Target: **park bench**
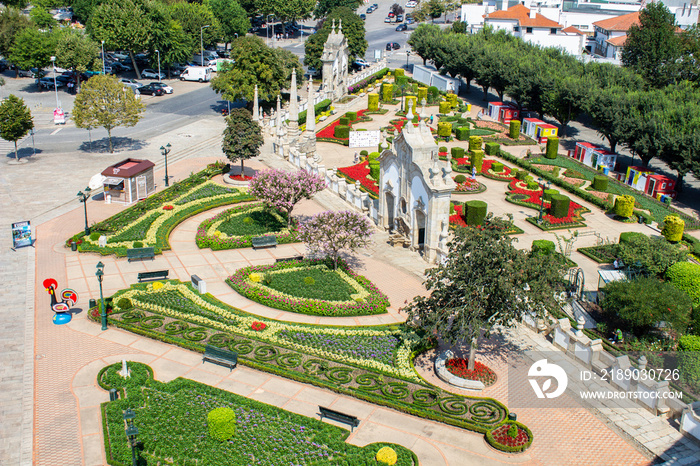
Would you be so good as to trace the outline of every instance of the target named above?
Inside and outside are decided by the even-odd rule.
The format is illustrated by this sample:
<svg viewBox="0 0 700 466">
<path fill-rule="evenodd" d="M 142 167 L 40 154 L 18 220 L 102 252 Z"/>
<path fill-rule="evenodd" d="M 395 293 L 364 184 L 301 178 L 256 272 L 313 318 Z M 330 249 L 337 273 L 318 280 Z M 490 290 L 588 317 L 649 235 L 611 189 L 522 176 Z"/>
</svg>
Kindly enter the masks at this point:
<svg viewBox="0 0 700 466">
<path fill-rule="evenodd" d="M 278 262 L 284 262 L 298 260 L 303 260 L 304 255 L 300 255 L 298 256 L 288 257 L 282 258 L 278 258 L 274 261 L 277 263 Z"/>
<path fill-rule="evenodd" d="M 141 248 L 135 248 L 127 249 L 127 254 L 128 262 L 137 259 L 145 259 L 149 258 L 153 261 L 155 255 L 153 247 L 143 247 Z"/>
<path fill-rule="evenodd" d="M 277 243 L 276 236 L 260 236 L 258 237 L 252 237 L 251 241 L 253 249 L 263 248 L 268 247 L 276 247 Z"/>
<path fill-rule="evenodd" d="M 328 418 L 351 426 L 351 431 L 360 424 L 360 420 L 357 417 L 349 415 L 327 408 L 319 406 L 319 408 L 321 419 Z"/>
<path fill-rule="evenodd" d="M 229 367 L 231 370 L 236 367 L 237 363 L 237 353 L 211 345 L 206 345 L 204 354 L 203 358 L 203 362 L 208 361 L 220 364 Z"/>
<path fill-rule="evenodd" d="M 138 273 L 138 282 L 140 283 L 143 281 L 163 279 L 167 279 L 169 274 L 169 270 L 159 270 L 161 271 L 141 272 Z"/>
</svg>

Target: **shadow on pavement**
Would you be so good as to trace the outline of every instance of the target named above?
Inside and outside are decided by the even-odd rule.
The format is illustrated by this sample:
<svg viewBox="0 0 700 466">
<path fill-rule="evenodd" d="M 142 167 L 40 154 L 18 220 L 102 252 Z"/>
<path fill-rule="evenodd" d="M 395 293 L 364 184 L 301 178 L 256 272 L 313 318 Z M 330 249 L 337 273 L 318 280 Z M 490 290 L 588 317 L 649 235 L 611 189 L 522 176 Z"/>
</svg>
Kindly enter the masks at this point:
<svg viewBox="0 0 700 466">
<path fill-rule="evenodd" d="M 42 154 L 42 149 L 36 149 L 36 151 L 31 147 L 23 147 L 18 149 L 18 155 L 20 160 L 24 158 L 25 159 L 30 157 L 36 154 Z M 14 149 L 13 149 L 5 154 L 8 159 L 15 160 L 16 158 Z"/>
<path fill-rule="evenodd" d="M 113 137 L 112 139 L 113 151 L 134 151 L 142 149 L 146 146 L 146 142 L 141 140 L 137 140 L 127 137 Z M 83 142 L 78 149 L 83 152 L 96 153 L 109 153 L 109 138 L 106 137 L 101 139 L 90 142 Z"/>
</svg>

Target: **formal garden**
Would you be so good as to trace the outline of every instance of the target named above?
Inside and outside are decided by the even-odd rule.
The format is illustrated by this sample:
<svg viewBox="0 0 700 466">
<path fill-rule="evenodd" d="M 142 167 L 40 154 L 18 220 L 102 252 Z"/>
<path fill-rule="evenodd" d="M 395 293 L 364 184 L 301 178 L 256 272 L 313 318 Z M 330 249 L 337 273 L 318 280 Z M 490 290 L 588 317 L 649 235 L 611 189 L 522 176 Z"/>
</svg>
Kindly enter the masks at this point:
<svg viewBox="0 0 700 466">
<path fill-rule="evenodd" d="M 129 412 L 138 431 L 136 448 L 140 464 L 156 465 L 169 464 L 210 466 L 248 464 L 276 466 L 282 464 L 308 465 L 327 464 L 348 466 L 361 465 L 385 465 L 418 466 L 418 459 L 413 452 L 397 444 L 374 443 L 361 448 L 344 442 L 349 434 L 347 430 L 304 416 L 183 378 L 164 383 L 154 380 L 152 368 L 140 363 L 128 362 L 130 377 L 124 378 L 119 373 L 122 364 L 107 366 L 98 375 L 98 383 L 104 390 L 117 389 L 121 398 L 102 404 L 103 430 L 108 463 L 114 466 L 132 464 L 132 452 L 124 434 L 124 414 Z"/>
</svg>

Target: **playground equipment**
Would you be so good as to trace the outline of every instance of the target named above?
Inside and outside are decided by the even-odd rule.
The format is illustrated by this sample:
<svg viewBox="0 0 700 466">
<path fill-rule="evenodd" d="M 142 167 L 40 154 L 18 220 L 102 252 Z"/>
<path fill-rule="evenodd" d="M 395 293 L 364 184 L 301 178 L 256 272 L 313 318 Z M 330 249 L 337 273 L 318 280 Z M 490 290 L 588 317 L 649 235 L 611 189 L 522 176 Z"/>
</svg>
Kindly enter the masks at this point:
<svg viewBox="0 0 700 466">
<path fill-rule="evenodd" d="M 72 317 L 70 310 L 78 302 L 78 293 L 69 288 L 63 289 L 60 293 L 61 302 L 56 298 L 57 281 L 51 277 L 43 281 L 43 285 L 51 297 L 51 308 L 55 314 L 53 318 L 54 324 L 59 325 L 65 324 L 71 321 Z"/>
</svg>

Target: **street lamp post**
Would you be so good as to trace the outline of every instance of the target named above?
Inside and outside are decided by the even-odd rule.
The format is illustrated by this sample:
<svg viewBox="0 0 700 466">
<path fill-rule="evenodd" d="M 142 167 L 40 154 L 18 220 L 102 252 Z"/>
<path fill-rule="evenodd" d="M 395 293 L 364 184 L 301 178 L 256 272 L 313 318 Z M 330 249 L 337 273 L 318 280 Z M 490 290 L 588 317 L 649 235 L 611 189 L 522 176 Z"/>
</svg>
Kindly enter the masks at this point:
<svg viewBox="0 0 700 466">
<path fill-rule="evenodd" d="M 137 466 L 136 447 L 137 446 L 136 437 L 139 432 L 137 427 L 135 426 L 134 421 L 136 415 L 134 411 L 129 407 L 123 414 L 123 418 L 126 424 L 125 432 L 129 440 L 132 452 L 132 466 Z"/>
<path fill-rule="evenodd" d="M 161 152 L 165 159 L 165 187 L 169 187 L 168 165 L 167 160 L 167 156 L 171 150 L 171 145 L 169 142 L 165 147 L 163 146 L 160 147 Z"/>
<path fill-rule="evenodd" d="M 543 179 L 542 178 L 538 178 L 537 180 L 540 187 L 542 191 L 541 198 L 540 209 L 539 211 L 538 224 L 541 224 L 543 220 L 543 209 L 544 201 L 545 183 Z M 547 181 L 546 185 L 547 190 L 551 185 L 551 182 Z"/>
<path fill-rule="evenodd" d="M 407 60 L 406 65 L 406 69 L 408 69 L 409 63 L 410 52 L 408 49 L 406 52 Z"/>
<path fill-rule="evenodd" d="M 51 56 L 50 58 L 52 62 L 53 68 L 53 72 L 54 84 L 56 100 L 56 109 L 60 108 L 59 102 L 58 100 L 57 87 L 56 76 L 55 61 L 56 57 L 55 56 Z"/>
<path fill-rule="evenodd" d="M 103 294 L 102 284 L 104 272 L 104 265 L 101 261 L 96 264 L 96 271 L 95 275 L 97 276 L 99 282 L 100 296 L 100 306 L 101 326 L 101 330 L 107 330 L 107 318 L 106 309 L 104 301 Z"/>
<path fill-rule="evenodd" d="M 160 57 L 159 50 L 155 50 L 156 54 L 157 52 L 158 62 L 158 81 L 161 82 L 161 72 L 160 61 Z"/>
<path fill-rule="evenodd" d="M 86 186 L 85 191 L 86 192 L 80 191 L 77 194 L 79 201 L 84 204 L 85 226 L 84 231 L 85 235 L 90 235 L 90 230 L 88 225 L 87 208 L 86 203 L 90 196 L 91 188 Z"/>
<path fill-rule="evenodd" d="M 201 61 L 201 66 L 203 66 L 203 57 L 204 59 L 203 52 L 203 29 L 210 27 L 210 25 L 205 25 L 200 28 L 200 39 L 201 57 L 200 55 Z"/>
<path fill-rule="evenodd" d="M 105 71 L 105 61 L 104 44 L 104 40 L 101 41 L 102 55 L 102 61 L 103 75 L 106 74 Z"/>
<path fill-rule="evenodd" d="M 274 15 L 270 14 L 269 13 L 266 17 L 266 21 L 267 25 L 266 30 L 267 41 L 267 45 L 269 46 L 270 32 L 270 22 L 269 20 L 271 15 L 274 19 Z M 273 29 L 273 36 L 274 34 L 274 27 Z"/>
</svg>

